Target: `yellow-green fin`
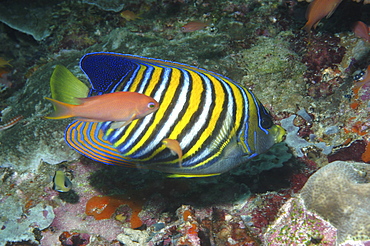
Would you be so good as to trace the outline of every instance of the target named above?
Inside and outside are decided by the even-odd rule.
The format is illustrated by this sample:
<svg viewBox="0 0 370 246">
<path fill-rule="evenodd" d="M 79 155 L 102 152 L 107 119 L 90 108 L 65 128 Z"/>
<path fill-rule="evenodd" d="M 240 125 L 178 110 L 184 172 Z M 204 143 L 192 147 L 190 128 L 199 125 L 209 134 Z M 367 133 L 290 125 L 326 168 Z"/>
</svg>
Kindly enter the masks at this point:
<svg viewBox="0 0 370 246">
<path fill-rule="evenodd" d="M 50 79 L 50 86 L 53 99 L 66 103 L 76 105 L 80 104 L 78 98 L 83 98 L 88 96 L 89 89 L 86 85 L 77 78 L 65 67 L 61 65 L 57 65 L 54 70 L 52 75 Z"/>
<path fill-rule="evenodd" d="M 211 174 L 171 174 L 166 176 L 169 178 L 192 178 L 209 177 L 216 176 L 222 174 L 220 173 L 213 173 Z"/>
</svg>

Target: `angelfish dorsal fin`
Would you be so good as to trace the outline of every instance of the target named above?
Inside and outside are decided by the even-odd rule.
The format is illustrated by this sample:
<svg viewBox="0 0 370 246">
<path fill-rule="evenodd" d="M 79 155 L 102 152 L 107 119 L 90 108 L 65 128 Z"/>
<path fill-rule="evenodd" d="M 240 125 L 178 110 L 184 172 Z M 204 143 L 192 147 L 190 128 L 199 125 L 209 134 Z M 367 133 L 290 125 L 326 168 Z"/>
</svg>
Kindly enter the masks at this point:
<svg viewBox="0 0 370 246">
<path fill-rule="evenodd" d="M 101 92 L 112 92 L 117 84 L 121 83 L 124 78 L 138 67 L 138 65 L 134 63 L 122 54 L 111 53 L 101 52 L 91 53 L 87 54 L 81 59 L 80 64 L 81 69 L 85 72 L 89 79 L 93 90 Z"/>
</svg>

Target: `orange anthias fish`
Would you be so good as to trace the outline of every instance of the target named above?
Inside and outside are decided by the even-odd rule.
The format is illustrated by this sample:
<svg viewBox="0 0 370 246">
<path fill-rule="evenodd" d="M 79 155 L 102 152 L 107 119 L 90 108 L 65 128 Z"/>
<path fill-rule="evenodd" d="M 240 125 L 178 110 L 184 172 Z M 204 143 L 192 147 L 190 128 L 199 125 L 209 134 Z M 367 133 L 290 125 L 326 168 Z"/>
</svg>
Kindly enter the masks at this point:
<svg viewBox="0 0 370 246">
<path fill-rule="evenodd" d="M 209 25 L 209 23 L 200 21 L 193 21 L 189 22 L 181 27 L 181 31 L 185 33 L 192 32 L 203 29 Z"/>
<path fill-rule="evenodd" d="M 352 29 L 356 36 L 361 38 L 368 42 L 370 42 L 370 37 L 369 33 L 370 31 L 370 27 L 367 26 L 364 22 L 358 21 L 353 24 Z"/>
<path fill-rule="evenodd" d="M 314 1 L 310 3 L 307 9 L 306 14 L 306 19 L 308 20 L 305 25 L 302 29 L 306 30 L 307 32 L 311 30 L 312 26 L 315 29 L 321 19 L 325 17 L 328 18 L 330 17 L 342 0 L 314 0 Z"/>
<path fill-rule="evenodd" d="M 51 101 L 55 108 L 55 112 L 44 118 L 51 119 L 62 119 L 72 117 L 78 117 L 78 120 L 83 121 L 98 122 L 115 121 L 110 127 L 114 129 L 122 127 L 128 124 L 133 120 L 142 118 L 151 113 L 155 112 L 159 106 L 158 102 L 152 98 L 143 94 L 135 92 L 122 92 L 117 92 L 84 98 L 78 98 L 81 104 L 77 105 L 73 105 L 49 98 L 44 98 Z"/>
<path fill-rule="evenodd" d="M 171 139 L 167 138 L 163 140 L 162 139 L 162 143 L 173 152 L 173 153 L 178 155 L 179 161 L 179 166 L 182 167 L 182 159 L 183 153 L 180 145 L 178 141 L 174 139 Z"/>
</svg>

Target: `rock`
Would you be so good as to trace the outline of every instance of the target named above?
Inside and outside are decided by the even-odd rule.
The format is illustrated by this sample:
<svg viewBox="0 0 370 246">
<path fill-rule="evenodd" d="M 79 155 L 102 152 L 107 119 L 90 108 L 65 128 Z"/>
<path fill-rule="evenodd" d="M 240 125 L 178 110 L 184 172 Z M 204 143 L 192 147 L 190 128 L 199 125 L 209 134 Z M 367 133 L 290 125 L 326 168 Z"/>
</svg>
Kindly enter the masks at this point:
<svg viewBox="0 0 370 246">
<path fill-rule="evenodd" d="M 347 241 L 362 241 L 370 239 L 370 178 L 369 174 L 370 170 L 370 165 L 365 163 L 335 161 L 323 167 L 310 177 L 301 191 L 301 196 L 307 209 L 316 213 L 336 227 L 338 231 L 338 243 L 343 243 Z"/>
</svg>

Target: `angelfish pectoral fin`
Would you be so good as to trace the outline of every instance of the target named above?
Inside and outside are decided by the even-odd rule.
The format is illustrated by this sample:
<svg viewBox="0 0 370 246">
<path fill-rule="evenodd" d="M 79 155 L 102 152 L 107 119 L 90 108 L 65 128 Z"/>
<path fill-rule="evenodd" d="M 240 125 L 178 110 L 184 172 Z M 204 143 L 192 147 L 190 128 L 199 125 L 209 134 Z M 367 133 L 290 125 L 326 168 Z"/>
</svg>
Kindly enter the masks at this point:
<svg viewBox="0 0 370 246">
<path fill-rule="evenodd" d="M 166 147 L 170 149 L 173 154 L 177 154 L 179 159 L 179 166 L 182 167 L 182 155 L 183 155 L 181 147 L 178 141 L 173 139 L 166 138 L 162 140 L 162 142 Z"/>
</svg>

